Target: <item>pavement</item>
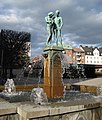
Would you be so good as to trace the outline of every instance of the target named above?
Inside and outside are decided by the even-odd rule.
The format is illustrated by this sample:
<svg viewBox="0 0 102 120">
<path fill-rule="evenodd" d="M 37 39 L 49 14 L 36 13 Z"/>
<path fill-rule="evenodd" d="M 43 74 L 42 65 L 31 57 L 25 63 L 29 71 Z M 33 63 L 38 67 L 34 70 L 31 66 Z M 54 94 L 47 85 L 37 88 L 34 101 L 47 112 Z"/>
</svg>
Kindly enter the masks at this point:
<svg viewBox="0 0 102 120">
<path fill-rule="evenodd" d="M 99 87 L 102 86 L 102 78 L 100 77 L 101 78 L 96 78 L 88 80 L 75 83 L 72 85 L 78 85 L 91 86 Z"/>
</svg>

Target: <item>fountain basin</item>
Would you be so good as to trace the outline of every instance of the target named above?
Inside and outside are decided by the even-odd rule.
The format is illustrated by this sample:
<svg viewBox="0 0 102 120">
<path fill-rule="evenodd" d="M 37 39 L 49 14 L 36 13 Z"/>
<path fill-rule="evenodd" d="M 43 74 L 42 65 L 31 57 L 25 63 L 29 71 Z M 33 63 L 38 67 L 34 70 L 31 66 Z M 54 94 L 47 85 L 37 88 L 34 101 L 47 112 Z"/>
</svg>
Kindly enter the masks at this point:
<svg viewBox="0 0 102 120">
<path fill-rule="evenodd" d="M 30 94 L 32 93 L 28 92 L 24 92 L 20 91 L 19 92 L 11 93 L 7 93 L 1 92 L 0 94 L 0 98 L 2 98 L 6 100 L 7 100 L 7 101 L 12 103 L 13 102 L 19 102 L 30 101 Z"/>
</svg>

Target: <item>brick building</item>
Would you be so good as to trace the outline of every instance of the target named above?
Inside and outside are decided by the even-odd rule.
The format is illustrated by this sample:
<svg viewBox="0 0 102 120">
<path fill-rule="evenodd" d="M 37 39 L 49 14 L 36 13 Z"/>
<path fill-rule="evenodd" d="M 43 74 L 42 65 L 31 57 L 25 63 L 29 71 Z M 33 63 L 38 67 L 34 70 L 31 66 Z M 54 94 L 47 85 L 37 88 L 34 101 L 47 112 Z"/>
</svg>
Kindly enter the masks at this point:
<svg viewBox="0 0 102 120">
<path fill-rule="evenodd" d="M 72 49 L 65 49 L 65 53 L 68 57 L 69 55 L 70 61 L 69 59 L 68 63 L 73 64 L 84 64 L 85 62 L 85 55 L 84 51 L 79 48 L 75 48 L 69 47 Z"/>
</svg>

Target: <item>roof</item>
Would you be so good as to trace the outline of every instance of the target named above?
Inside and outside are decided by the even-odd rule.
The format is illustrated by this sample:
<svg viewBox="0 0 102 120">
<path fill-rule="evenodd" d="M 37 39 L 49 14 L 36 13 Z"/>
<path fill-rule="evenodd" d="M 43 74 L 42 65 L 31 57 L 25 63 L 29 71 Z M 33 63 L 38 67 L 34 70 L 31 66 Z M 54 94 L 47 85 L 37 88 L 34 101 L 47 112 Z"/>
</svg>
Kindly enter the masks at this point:
<svg viewBox="0 0 102 120">
<path fill-rule="evenodd" d="M 102 48 L 99 48 L 99 52 L 101 52 L 102 54 Z"/>
<path fill-rule="evenodd" d="M 82 46 L 81 46 L 84 51 L 91 52 L 93 51 L 93 47 L 84 46 L 86 47 Z"/>
<path fill-rule="evenodd" d="M 93 55 L 93 47 L 83 46 L 81 45 L 80 47 L 84 50 L 85 54 L 88 54 L 88 52 L 92 54 L 89 55 Z"/>
<path fill-rule="evenodd" d="M 42 55 L 37 55 L 39 56 L 36 56 L 32 58 L 32 62 L 35 62 L 41 59 L 44 59 Z"/>
<path fill-rule="evenodd" d="M 73 48 L 74 51 L 79 52 L 85 52 L 79 48 Z"/>
<path fill-rule="evenodd" d="M 102 48 L 97 49 L 99 50 L 99 54 L 102 55 Z"/>
</svg>

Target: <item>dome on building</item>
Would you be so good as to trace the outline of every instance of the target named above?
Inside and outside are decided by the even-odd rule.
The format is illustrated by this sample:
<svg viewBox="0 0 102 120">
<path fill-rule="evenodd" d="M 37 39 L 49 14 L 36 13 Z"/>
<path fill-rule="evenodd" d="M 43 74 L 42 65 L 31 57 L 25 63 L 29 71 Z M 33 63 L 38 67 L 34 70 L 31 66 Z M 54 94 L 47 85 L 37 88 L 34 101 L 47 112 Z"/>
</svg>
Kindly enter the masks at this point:
<svg viewBox="0 0 102 120">
<path fill-rule="evenodd" d="M 66 50 L 71 50 L 72 48 L 72 46 L 68 44 L 63 44 L 63 48 Z"/>
</svg>

